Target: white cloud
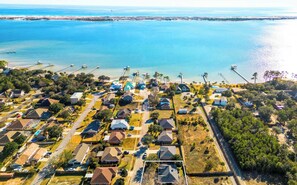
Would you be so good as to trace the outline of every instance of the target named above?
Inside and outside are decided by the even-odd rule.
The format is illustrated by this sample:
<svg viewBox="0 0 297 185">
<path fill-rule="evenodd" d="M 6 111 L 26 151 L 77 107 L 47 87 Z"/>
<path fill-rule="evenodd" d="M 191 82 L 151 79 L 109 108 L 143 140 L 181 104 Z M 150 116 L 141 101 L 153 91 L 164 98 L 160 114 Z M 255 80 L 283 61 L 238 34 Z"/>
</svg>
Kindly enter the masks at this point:
<svg viewBox="0 0 297 185">
<path fill-rule="evenodd" d="M 28 4 L 51 5 L 83 5 L 90 6 L 88 5 L 107 6 L 129 6 L 150 7 L 297 7 L 297 0 L 281 0 L 283 1 L 275 0 L 220 0 L 222 1 L 216 0 L 0 0 L 0 4 Z"/>
</svg>

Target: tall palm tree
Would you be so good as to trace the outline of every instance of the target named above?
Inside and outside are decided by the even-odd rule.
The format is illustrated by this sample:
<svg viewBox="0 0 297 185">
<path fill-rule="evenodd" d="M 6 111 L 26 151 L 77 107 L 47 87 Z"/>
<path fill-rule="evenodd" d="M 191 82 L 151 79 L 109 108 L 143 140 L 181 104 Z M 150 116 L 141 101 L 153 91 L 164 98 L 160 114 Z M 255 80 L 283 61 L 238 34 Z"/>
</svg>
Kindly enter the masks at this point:
<svg viewBox="0 0 297 185">
<path fill-rule="evenodd" d="M 178 76 L 179 79 L 180 77 L 181 83 L 182 85 L 183 81 L 183 74 L 180 72 Z"/>
<path fill-rule="evenodd" d="M 127 66 L 123 68 L 123 73 L 122 77 L 124 77 L 126 74 L 127 73 L 130 71 L 130 66 Z"/>
<path fill-rule="evenodd" d="M 202 76 L 204 80 L 205 84 L 207 84 L 208 73 L 206 71 Z"/>
<path fill-rule="evenodd" d="M 164 82 L 166 83 L 170 81 L 170 80 L 169 76 L 164 76 Z"/>
<path fill-rule="evenodd" d="M 237 71 L 237 66 L 236 65 L 232 65 L 231 68 L 231 70 L 237 74 L 239 76 L 245 81 L 248 83 L 250 83 L 248 80 Z"/>
<path fill-rule="evenodd" d="M 153 76 L 156 80 L 157 78 L 158 80 L 160 73 L 156 71 Z"/>
</svg>

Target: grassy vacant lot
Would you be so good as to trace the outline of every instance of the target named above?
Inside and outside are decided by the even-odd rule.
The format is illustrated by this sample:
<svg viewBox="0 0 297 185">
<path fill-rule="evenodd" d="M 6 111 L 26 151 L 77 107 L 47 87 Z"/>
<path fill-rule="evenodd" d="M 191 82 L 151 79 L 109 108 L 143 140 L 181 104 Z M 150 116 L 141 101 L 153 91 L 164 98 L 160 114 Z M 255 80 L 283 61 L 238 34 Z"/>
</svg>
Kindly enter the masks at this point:
<svg viewBox="0 0 297 185">
<path fill-rule="evenodd" d="M 183 143 L 183 150 L 185 157 L 185 161 L 187 173 L 191 173 L 198 172 L 196 173 L 207 171 L 225 171 L 224 165 L 219 158 L 213 142 L 209 135 L 207 131 L 203 126 L 199 125 L 195 126 L 191 125 L 179 125 L 180 137 Z"/>
<path fill-rule="evenodd" d="M 10 180 L 2 179 L 0 181 L 0 185 L 8 185 L 6 184 L 13 185 L 19 185 L 24 183 L 25 182 L 25 178 L 17 177 L 18 178 L 8 179 Z"/>
<path fill-rule="evenodd" d="M 93 119 L 92 117 L 96 114 L 96 110 L 91 110 L 93 111 L 90 111 L 86 118 L 84 120 L 81 124 L 79 128 L 78 126 L 77 132 L 80 132 L 84 130 L 86 126 L 92 122 L 93 120 Z"/>
<path fill-rule="evenodd" d="M 129 171 L 133 169 L 135 161 L 135 157 L 131 154 L 127 155 L 123 158 L 122 158 L 120 163 L 118 167 L 121 169 L 122 168 L 124 168 Z"/>
<path fill-rule="evenodd" d="M 127 138 L 125 139 L 124 140 L 122 145 L 123 149 L 124 150 L 134 150 L 137 143 L 139 139 L 140 138 Z"/>
<path fill-rule="evenodd" d="M 125 109 L 123 108 L 128 108 L 132 110 L 134 110 L 139 107 L 138 106 L 139 103 L 135 102 L 133 102 L 129 104 L 124 106 L 120 106 L 119 103 L 116 107 L 116 110 Z"/>
<path fill-rule="evenodd" d="M 188 184 L 191 185 L 230 185 L 232 184 L 229 179 L 228 177 L 226 180 L 226 177 L 188 177 Z"/>
<path fill-rule="evenodd" d="M 101 132 L 98 133 L 92 137 L 85 138 L 81 141 L 86 142 L 98 142 L 101 138 L 102 140 L 103 136 Z"/>
<path fill-rule="evenodd" d="M 94 105 L 94 108 L 99 109 L 100 109 L 102 102 L 101 100 L 97 100 Z"/>
<path fill-rule="evenodd" d="M 49 185 L 58 185 L 56 184 L 63 185 L 79 185 L 81 181 L 83 176 L 56 176 L 50 181 Z"/>
<path fill-rule="evenodd" d="M 134 126 L 138 127 L 141 126 L 141 122 L 142 114 L 136 114 L 132 113 L 131 116 L 129 124 L 130 126 Z"/>
<path fill-rule="evenodd" d="M 166 118 L 170 118 L 172 116 L 173 112 L 172 110 L 156 110 L 152 112 L 158 112 L 159 114 L 159 119 Z"/>
<path fill-rule="evenodd" d="M 66 148 L 67 150 L 71 150 L 72 151 L 73 150 L 80 144 L 81 140 L 82 140 L 80 135 L 76 135 L 72 136 L 72 137 Z"/>
</svg>

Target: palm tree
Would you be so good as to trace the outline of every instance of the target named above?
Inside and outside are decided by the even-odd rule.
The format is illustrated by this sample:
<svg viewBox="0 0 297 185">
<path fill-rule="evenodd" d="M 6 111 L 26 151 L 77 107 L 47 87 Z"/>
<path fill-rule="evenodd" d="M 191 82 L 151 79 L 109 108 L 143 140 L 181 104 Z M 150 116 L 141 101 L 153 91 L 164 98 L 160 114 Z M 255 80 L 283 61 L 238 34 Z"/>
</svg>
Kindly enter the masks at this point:
<svg viewBox="0 0 297 185">
<path fill-rule="evenodd" d="M 122 76 L 123 78 L 126 74 L 126 73 L 130 71 L 130 66 L 127 66 L 123 68 L 123 72 Z"/>
<path fill-rule="evenodd" d="M 166 83 L 170 81 L 170 80 L 169 76 L 164 76 L 164 82 Z"/>
<path fill-rule="evenodd" d="M 158 78 L 160 74 L 160 73 L 156 71 L 153 76 L 155 79 L 159 79 Z"/>
<path fill-rule="evenodd" d="M 258 77 L 258 73 L 256 72 L 251 76 L 254 76 L 250 79 L 254 80 L 255 85 L 256 84 Z"/>
<path fill-rule="evenodd" d="M 207 84 L 208 73 L 206 71 L 202 76 L 204 80 L 205 84 Z"/>
<path fill-rule="evenodd" d="M 251 83 L 237 71 L 237 66 L 236 65 L 232 65 L 231 68 L 232 72 L 233 71 L 245 81 L 248 83 Z"/>
<path fill-rule="evenodd" d="M 178 76 L 178 78 L 182 79 L 181 80 L 181 85 L 183 82 L 183 74 L 180 72 Z"/>
</svg>

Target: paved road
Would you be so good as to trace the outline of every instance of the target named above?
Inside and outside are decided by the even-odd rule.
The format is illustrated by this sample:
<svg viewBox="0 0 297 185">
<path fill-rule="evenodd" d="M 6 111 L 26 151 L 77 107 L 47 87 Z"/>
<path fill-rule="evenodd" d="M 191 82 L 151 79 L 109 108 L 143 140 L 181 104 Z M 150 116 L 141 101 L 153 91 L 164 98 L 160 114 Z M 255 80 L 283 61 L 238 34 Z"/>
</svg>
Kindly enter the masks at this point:
<svg viewBox="0 0 297 185">
<path fill-rule="evenodd" d="M 224 161 L 228 170 L 233 171 L 235 176 L 237 176 L 238 180 L 239 180 L 241 185 L 245 185 L 245 182 L 242 180 L 243 176 L 241 170 L 238 165 L 233 156 L 233 154 L 230 149 L 229 146 L 222 135 L 217 125 L 211 118 L 209 123 L 208 120 L 206 116 L 202 110 L 200 108 L 201 114 L 205 121 L 208 125 L 209 129 L 210 130 L 216 145 L 217 149 L 219 152 L 219 154 Z M 236 185 L 237 184 L 234 177 L 231 177 L 231 179 L 232 183 Z M 224 155 L 223 156 L 223 151 L 226 154 Z M 222 145 L 219 145 L 219 141 L 220 143 Z M 206 107 L 205 107 L 206 109 L 208 108 Z"/>
<path fill-rule="evenodd" d="M 9 118 L 14 114 L 19 111 L 25 106 L 29 103 L 31 103 L 35 97 L 42 94 L 40 91 L 41 90 L 37 90 L 35 94 L 31 95 L 31 97 L 23 102 L 17 107 L 11 111 L 5 116 L 0 119 L 0 122 L 6 121 Z M 28 94 L 27 96 L 24 98 L 28 98 Z"/>
<path fill-rule="evenodd" d="M 129 173 L 130 179 L 130 185 L 138 185 L 140 184 L 141 176 L 142 171 L 144 162 L 142 158 L 143 154 L 148 151 L 146 147 L 140 147 L 140 149 L 136 158 L 136 159 L 133 170 Z M 147 120 L 149 120 L 149 116 L 150 114 L 148 110 L 147 111 L 145 106 L 143 106 L 144 110 L 142 116 L 142 128 L 139 135 L 140 136 L 140 140 L 142 140 L 143 136 L 147 133 L 149 125 L 151 124 L 147 123 Z M 146 90 L 142 90 L 144 91 L 140 91 L 140 95 L 145 99 L 149 98 L 148 97 L 149 92 Z"/>
<path fill-rule="evenodd" d="M 49 164 L 51 160 L 59 156 L 63 151 L 71 139 L 74 134 L 75 134 L 76 130 L 80 125 L 91 110 L 97 100 L 98 100 L 99 96 L 95 95 L 94 96 L 91 102 L 90 103 L 81 114 L 78 119 L 74 122 L 72 127 L 67 136 L 63 138 L 63 139 L 59 146 L 56 150 L 51 156 L 48 161 L 48 162 L 42 170 L 37 174 L 35 178 L 31 184 L 34 185 L 38 185 L 43 181 L 47 174 L 53 172 L 53 168 L 52 170 Z"/>
</svg>

